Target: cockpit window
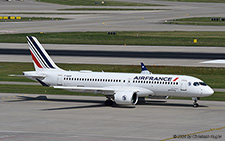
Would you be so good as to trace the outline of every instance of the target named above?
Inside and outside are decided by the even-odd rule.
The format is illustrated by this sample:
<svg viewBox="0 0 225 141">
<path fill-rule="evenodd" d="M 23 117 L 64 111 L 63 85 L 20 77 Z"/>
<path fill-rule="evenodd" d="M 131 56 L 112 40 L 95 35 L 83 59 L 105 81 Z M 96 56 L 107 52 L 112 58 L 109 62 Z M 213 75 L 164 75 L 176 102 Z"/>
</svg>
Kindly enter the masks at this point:
<svg viewBox="0 0 225 141">
<path fill-rule="evenodd" d="M 203 86 L 207 86 L 207 84 L 203 82 L 199 82 L 199 84 Z"/>
<path fill-rule="evenodd" d="M 195 82 L 194 81 L 193 86 L 201 86 L 199 85 L 203 86 L 207 86 L 207 84 L 203 82 Z"/>
<path fill-rule="evenodd" d="M 195 86 L 199 86 L 199 83 L 198 82 L 194 82 L 193 85 Z"/>
</svg>

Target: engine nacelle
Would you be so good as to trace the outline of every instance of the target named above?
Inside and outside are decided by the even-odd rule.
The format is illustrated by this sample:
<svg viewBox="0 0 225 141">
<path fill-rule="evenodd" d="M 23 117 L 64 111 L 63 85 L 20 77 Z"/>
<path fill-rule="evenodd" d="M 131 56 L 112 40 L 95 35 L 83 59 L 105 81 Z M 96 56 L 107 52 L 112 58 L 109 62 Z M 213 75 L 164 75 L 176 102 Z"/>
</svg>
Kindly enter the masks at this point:
<svg viewBox="0 0 225 141">
<path fill-rule="evenodd" d="M 137 93 L 135 93 L 131 91 L 132 92 L 126 91 L 118 91 L 114 96 L 114 100 L 116 104 L 125 105 L 134 105 L 138 102 L 138 98 Z"/>
</svg>

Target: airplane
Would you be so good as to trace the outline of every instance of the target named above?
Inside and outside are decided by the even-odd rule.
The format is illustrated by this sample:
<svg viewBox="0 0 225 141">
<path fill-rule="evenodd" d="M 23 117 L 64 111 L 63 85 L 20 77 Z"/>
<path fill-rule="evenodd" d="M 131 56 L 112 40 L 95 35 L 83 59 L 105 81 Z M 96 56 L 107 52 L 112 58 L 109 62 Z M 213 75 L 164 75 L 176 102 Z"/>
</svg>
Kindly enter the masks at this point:
<svg viewBox="0 0 225 141">
<path fill-rule="evenodd" d="M 27 71 L 23 72 L 23 76 L 33 80 L 38 81 L 42 85 L 48 87 L 53 87 L 59 89 L 63 89 L 71 91 L 79 92 L 83 92 L 103 94 L 106 98 L 105 105 L 108 106 L 112 106 L 113 104 L 122 105 L 136 105 L 139 99 L 145 99 L 146 97 L 153 98 L 167 98 L 171 96 L 176 97 L 188 97 L 192 98 L 193 102 L 193 107 L 199 107 L 198 100 L 200 97 L 204 97 L 211 96 L 214 92 L 210 87 L 201 80 L 192 76 L 180 75 L 158 74 L 154 74 L 148 71 L 144 64 L 142 62 L 141 65 L 142 70 L 141 73 L 128 73 L 100 72 L 94 72 L 90 70 L 71 71 L 67 71 L 60 68 L 55 64 L 46 51 L 36 38 L 32 36 L 26 36 L 32 58 L 32 61 L 34 65 L 35 71 Z"/>
</svg>

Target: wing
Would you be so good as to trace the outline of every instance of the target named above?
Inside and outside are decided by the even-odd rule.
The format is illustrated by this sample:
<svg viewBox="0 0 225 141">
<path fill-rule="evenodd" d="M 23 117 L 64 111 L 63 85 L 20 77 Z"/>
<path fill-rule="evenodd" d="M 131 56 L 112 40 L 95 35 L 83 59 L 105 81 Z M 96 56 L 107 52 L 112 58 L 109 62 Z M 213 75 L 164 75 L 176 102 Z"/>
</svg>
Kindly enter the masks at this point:
<svg viewBox="0 0 225 141">
<path fill-rule="evenodd" d="M 81 92 L 94 93 L 98 93 L 106 95 L 111 95 L 115 94 L 115 89 L 111 88 L 107 88 L 106 86 L 106 88 L 102 87 L 81 87 L 65 86 L 54 86 L 54 88 L 63 89 L 77 92 Z"/>
<path fill-rule="evenodd" d="M 101 87 L 83 87 L 67 86 L 54 86 L 54 88 L 62 89 L 78 92 L 85 92 L 94 93 L 98 93 L 106 95 L 114 95 L 114 94 L 122 92 L 124 93 L 128 92 L 126 93 L 137 93 L 138 96 L 141 97 L 152 95 L 154 95 L 154 92 L 148 89 L 143 88 L 139 87 L 122 86 L 117 86 Z"/>
<path fill-rule="evenodd" d="M 135 105 L 138 101 L 138 97 L 142 97 L 152 95 L 154 95 L 154 92 L 150 90 L 144 88 L 136 87 L 120 87 L 116 86 L 108 87 L 82 87 L 64 86 L 54 86 L 54 88 L 64 89 L 67 90 L 79 92 L 84 92 L 99 93 L 110 96 L 113 96 L 114 98 L 115 103 L 118 104 L 131 105 Z"/>
</svg>

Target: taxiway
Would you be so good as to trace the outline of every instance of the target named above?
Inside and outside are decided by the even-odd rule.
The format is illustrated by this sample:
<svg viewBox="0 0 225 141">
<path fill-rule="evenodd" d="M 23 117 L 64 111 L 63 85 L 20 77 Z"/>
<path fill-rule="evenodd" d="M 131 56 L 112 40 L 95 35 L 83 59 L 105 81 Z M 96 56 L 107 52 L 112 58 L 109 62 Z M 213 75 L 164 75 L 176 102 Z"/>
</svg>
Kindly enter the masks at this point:
<svg viewBox="0 0 225 141">
<path fill-rule="evenodd" d="M 215 140 L 224 140 L 225 134 L 224 118 L 225 114 L 225 102 L 205 101 L 199 101 L 201 107 L 193 109 L 191 100 L 148 100 L 145 105 L 137 105 L 135 109 L 133 106 L 127 107 L 117 107 L 119 106 L 108 107 L 104 106 L 105 97 L 81 96 L 47 95 L 48 99 L 40 99 L 39 95 L 17 94 L 7 94 L 1 93 L 0 96 L 0 140 L 28 140 L 32 141 L 41 140 L 72 140 L 79 141 L 83 140 L 88 141 L 110 141 L 114 140 L 123 141 L 138 141 L 180 140 L 182 139 L 174 139 L 175 136 L 184 135 L 190 135 L 192 140 L 202 140 L 194 137 L 204 135 L 209 137 L 205 139 L 206 141 L 213 140 L 215 136 L 221 137 Z"/>
<path fill-rule="evenodd" d="M 1 16 L 14 16 L 43 17 L 56 17 L 67 18 L 68 20 L 51 21 L 17 22 L 2 22 L 0 25 L 0 33 L 20 33 L 43 32 L 61 32 L 84 31 L 225 31 L 225 29 L 220 26 L 207 26 L 185 25 L 178 25 L 162 24 L 167 20 L 180 18 L 197 17 L 224 17 L 225 8 L 225 3 L 193 3 L 173 2 L 149 0 L 136 1 L 134 0 L 121 0 L 119 1 L 140 2 L 163 5 L 165 6 L 152 6 L 144 7 L 150 10 L 117 11 L 100 11 L 92 11 L 88 10 L 82 11 L 78 10 L 72 11 L 60 11 L 57 9 L 80 8 L 94 8 L 91 6 L 69 6 L 53 4 L 42 3 L 31 0 L 25 0 L 22 2 L 13 1 L 11 2 L 1 2 L 0 9 Z M 138 9 L 143 7 L 133 6 L 132 6 L 128 8 L 132 8 Z M 110 8 L 127 8 L 127 7 L 120 7 L 116 6 Z M 95 8 L 101 8 L 101 6 L 95 6 Z M 16 13 L 14 14 L 6 14 L 9 13 Z M 156 10 L 152 10 L 150 9 L 158 9 Z"/>
</svg>

